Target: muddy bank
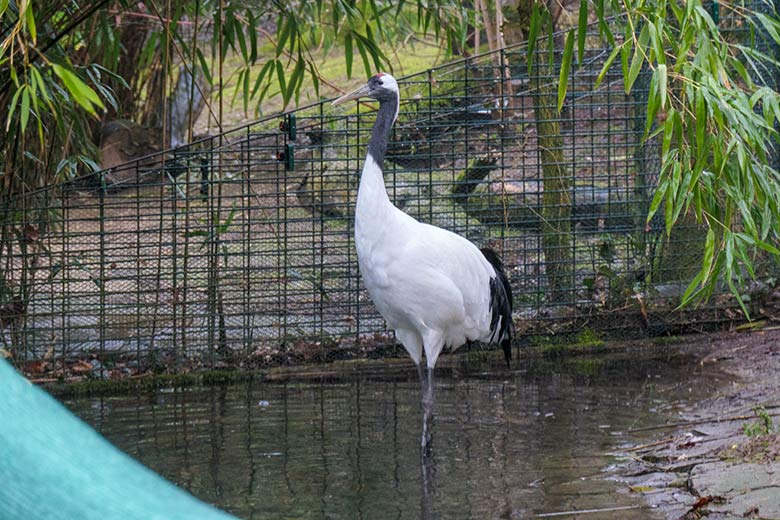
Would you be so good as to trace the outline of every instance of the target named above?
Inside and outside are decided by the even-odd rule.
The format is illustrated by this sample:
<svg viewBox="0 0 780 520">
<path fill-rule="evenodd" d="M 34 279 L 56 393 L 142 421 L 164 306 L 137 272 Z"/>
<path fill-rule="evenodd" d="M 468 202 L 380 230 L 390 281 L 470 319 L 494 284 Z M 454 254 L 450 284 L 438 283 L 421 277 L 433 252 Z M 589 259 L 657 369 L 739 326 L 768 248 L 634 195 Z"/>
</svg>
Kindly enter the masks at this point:
<svg viewBox="0 0 780 520">
<path fill-rule="evenodd" d="M 704 335 L 695 340 L 694 347 L 702 347 L 706 353 L 699 362 L 704 366 L 714 366 L 734 376 L 734 382 L 726 385 L 708 399 L 689 405 L 664 427 L 654 428 L 654 440 L 627 448 L 628 464 L 623 474 L 631 493 L 639 494 L 664 517 L 672 519 L 770 518 L 780 520 L 780 328 L 773 328 L 749 333 L 734 332 Z M 637 431 L 637 435 L 647 436 L 647 431 Z"/>
</svg>

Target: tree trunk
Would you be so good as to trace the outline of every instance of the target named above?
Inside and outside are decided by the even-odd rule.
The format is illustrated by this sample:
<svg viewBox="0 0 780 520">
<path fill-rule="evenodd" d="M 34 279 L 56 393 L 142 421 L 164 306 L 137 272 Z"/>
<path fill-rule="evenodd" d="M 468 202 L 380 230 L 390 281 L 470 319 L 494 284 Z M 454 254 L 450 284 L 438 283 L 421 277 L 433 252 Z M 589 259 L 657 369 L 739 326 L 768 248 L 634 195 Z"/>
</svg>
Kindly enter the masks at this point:
<svg viewBox="0 0 780 520">
<path fill-rule="evenodd" d="M 544 81 L 537 75 L 533 80 L 537 86 L 537 94 L 534 98 L 534 104 L 538 143 L 541 155 L 543 182 L 543 190 L 541 220 L 542 245 L 545 256 L 545 268 L 549 285 L 551 302 L 566 302 L 569 298 L 573 283 L 571 218 L 570 181 L 563 163 L 562 140 L 555 107 L 556 96 L 551 83 Z"/>
<path fill-rule="evenodd" d="M 551 66 L 548 53 L 554 50 L 547 47 L 544 36 L 551 25 L 555 28 L 556 21 L 566 3 L 555 0 L 548 0 L 539 4 L 545 11 L 539 39 L 531 56 L 526 56 L 532 66 L 530 81 L 532 89 L 535 122 L 543 180 L 542 208 L 540 214 L 542 241 L 549 290 L 548 295 L 550 303 L 562 303 L 570 301 L 573 287 L 573 238 L 572 234 L 571 179 L 564 165 L 563 145 L 557 109 L 557 79 L 554 66 Z M 503 25 L 504 33 L 510 43 L 524 40 L 529 33 L 533 3 L 526 0 L 512 1 Z M 559 49 L 562 43 L 556 40 L 555 44 Z"/>
<path fill-rule="evenodd" d="M 573 285 L 573 270 L 571 222 L 571 204 L 570 193 L 571 181 L 564 165 L 563 144 L 558 117 L 556 82 L 553 78 L 554 71 L 550 66 L 545 52 L 537 48 L 529 59 L 534 60 L 531 82 L 534 91 L 533 100 L 537 134 L 537 145 L 540 153 L 543 181 L 543 190 L 541 220 L 542 246 L 545 257 L 545 269 L 547 276 L 550 302 L 557 303 L 569 302 Z"/>
</svg>

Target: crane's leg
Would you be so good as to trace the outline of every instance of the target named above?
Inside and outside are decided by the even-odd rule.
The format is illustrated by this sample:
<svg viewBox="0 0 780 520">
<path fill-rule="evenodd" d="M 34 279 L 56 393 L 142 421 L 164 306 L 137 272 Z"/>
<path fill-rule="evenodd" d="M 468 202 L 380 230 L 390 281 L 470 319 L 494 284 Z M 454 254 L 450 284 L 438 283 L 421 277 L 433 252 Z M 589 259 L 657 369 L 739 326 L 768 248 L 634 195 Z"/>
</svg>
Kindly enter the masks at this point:
<svg viewBox="0 0 780 520">
<path fill-rule="evenodd" d="M 434 392 L 433 369 L 429 367 L 424 369 L 420 366 L 418 366 L 419 373 L 421 378 L 422 386 L 422 397 L 423 419 L 421 445 L 422 454 L 425 458 L 431 454 L 432 428 L 434 399 Z"/>
<path fill-rule="evenodd" d="M 435 494 L 435 474 L 434 459 L 430 452 L 422 451 L 420 459 L 420 475 L 421 497 L 421 513 L 420 518 L 426 520 L 435 518 L 433 504 L 433 498 Z"/>
<path fill-rule="evenodd" d="M 424 377 L 420 367 L 420 373 L 423 384 L 422 394 L 423 424 L 421 443 L 421 447 L 423 456 L 429 456 L 431 452 L 432 428 L 434 400 L 434 378 L 433 376 L 435 363 L 443 347 L 444 341 L 441 333 L 433 329 L 430 329 L 422 334 L 423 345 L 425 352 L 427 369 L 426 367 Z"/>
</svg>

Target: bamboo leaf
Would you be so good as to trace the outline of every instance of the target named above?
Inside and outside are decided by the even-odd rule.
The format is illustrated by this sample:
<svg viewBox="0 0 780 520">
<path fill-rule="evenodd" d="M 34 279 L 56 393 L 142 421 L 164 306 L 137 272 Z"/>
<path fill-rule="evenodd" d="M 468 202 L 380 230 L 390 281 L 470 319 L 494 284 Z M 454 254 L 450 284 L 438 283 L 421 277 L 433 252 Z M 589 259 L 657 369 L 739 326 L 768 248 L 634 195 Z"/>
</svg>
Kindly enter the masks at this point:
<svg viewBox="0 0 780 520">
<path fill-rule="evenodd" d="M 369 27 L 366 29 L 369 36 L 365 37 L 356 32 L 357 41 L 361 41 L 367 53 L 372 59 L 375 67 L 378 71 L 382 68 L 381 61 L 383 60 L 387 62 L 387 58 L 378 46 L 373 38 L 373 35 Z M 369 75 L 371 75 L 370 66 L 367 69 Z"/>
<path fill-rule="evenodd" d="M 594 84 L 594 89 L 597 89 L 603 80 L 605 76 L 608 72 L 613 62 L 618 54 L 622 49 L 622 44 L 621 46 L 615 47 L 603 65 L 601 70 L 598 75 Z"/>
<path fill-rule="evenodd" d="M 665 204 L 664 213 L 664 220 L 667 237 L 671 237 L 671 231 L 675 220 L 674 215 L 675 208 L 674 199 L 674 190 L 669 188 L 666 192 Z"/>
<path fill-rule="evenodd" d="M 20 116 L 21 128 L 21 132 L 24 133 L 26 129 L 29 120 L 30 112 L 30 90 L 26 84 L 23 88 L 21 99 L 21 109 Z"/>
<path fill-rule="evenodd" d="M 634 40 L 633 35 L 630 30 L 630 27 L 626 26 L 625 29 L 624 40 L 621 46 L 621 68 L 624 80 L 624 82 L 627 81 L 629 70 L 629 59 L 631 55 L 631 51 L 634 46 Z"/>
<path fill-rule="evenodd" d="M 731 291 L 744 314 L 747 319 L 750 320 L 750 315 L 748 310 L 745 305 L 742 297 L 741 296 L 739 291 L 735 285 L 733 279 L 730 277 L 727 278 L 727 283 Z"/>
<path fill-rule="evenodd" d="M 33 8 L 34 2 L 30 1 L 29 2 L 25 2 L 21 5 L 26 5 L 24 16 L 25 20 L 25 24 L 28 31 L 30 35 L 32 42 L 35 43 L 37 39 L 37 32 L 36 25 L 34 17 Z"/>
<path fill-rule="evenodd" d="M 674 117 L 676 115 L 676 111 L 672 108 L 667 112 L 667 116 L 663 126 L 662 152 L 661 152 L 664 157 L 670 150 L 672 140 L 675 132 Z"/>
<path fill-rule="evenodd" d="M 638 42 L 634 49 L 634 53 L 628 73 L 624 80 L 626 94 L 630 93 L 633 86 L 640 72 L 645 60 L 644 55 L 644 50 L 648 37 L 648 25 L 644 25 L 639 37 Z"/>
<path fill-rule="evenodd" d="M 703 150 L 705 142 L 707 121 L 706 118 L 706 108 L 704 96 L 700 93 L 697 93 L 695 100 L 695 114 L 696 136 L 696 144 L 699 149 Z"/>
<path fill-rule="evenodd" d="M 242 57 L 245 63 L 249 63 L 249 53 L 245 38 L 244 32 L 242 26 L 237 24 L 235 35 L 238 42 Z"/>
<path fill-rule="evenodd" d="M 280 87 L 280 91 L 285 99 L 287 96 L 287 87 L 283 64 L 279 59 L 275 60 L 276 68 L 277 80 Z"/>
<path fill-rule="evenodd" d="M 201 50 L 197 48 L 195 51 L 202 71 L 206 80 L 210 86 L 213 86 L 213 80 L 210 69 Z"/>
<path fill-rule="evenodd" d="M 254 98 L 269 71 L 273 68 L 274 64 L 274 60 L 269 60 L 263 67 L 257 77 L 254 86 L 252 90 L 251 97 Z M 263 95 L 259 97 L 262 99 Z"/>
<path fill-rule="evenodd" d="M 375 0 L 370 0 L 369 4 L 370 6 L 377 29 L 379 32 L 382 39 L 387 38 L 383 28 L 381 12 Z"/>
<path fill-rule="evenodd" d="M 683 11 L 682 6 L 678 2 L 672 1 L 667 3 L 675 17 L 678 25 L 682 25 L 685 14 Z"/>
<path fill-rule="evenodd" d="M 711 34 L 708 36 L 713 36 L 719 34 L 717 26 L 714 22 L 709 13 L 709 12 L 700 5 L 696 5 L 692 2 L 688 2 L 689 5 L 688 8 L 690 11 L 691 6 L 695 5 L 695 11 L 708 27 Z"/>
<path fill-rule="evenodd" d="M 6 132 L 8 132 L 10 128 L 16 108 L 18 104 L 18 100 L 26 86 L 23 86 L 15 92 L 13 97 L 9 106 L 9 111 L 6 120 Z"/>
<path fill-rule="evenodd" d="M 372 76 L 371 71 L 369 58 L 365 49 L 363 41 L 360 35 L 356 34 L 357 38 L 356 37 L 355 43 L 357 46 L 363 62 L 365 70 L 366 78 Z"/>
<path fill-rule="evenodd" d="M 347 77 L 352 77 L 353 55 L 352 35 L 349 32 L 345 37 L 345 57 L 346 65 Z"/>
<path fill-rule="evenodd" d="M 431 18 L 433 13 L 432 9 L 426 9 L 425 11 L 423 27 L 423 35 L 427 35 L 429 29 Z M 438 36 L 438 31 L 435 31 L 435 36 L 439 37 Z"/>
<path fill-rule="evenodd" d="M 698 289 L 703 280 L 704 274 L 702 268 L 697 274 L 689 284 L 684 293 L 682 297 L 680 306 L 684 306 L 688 304 L 700 292 Z"/>
<path fill-rule="evenodd" d="M 281 32 L 277 41 L 276 50 L 276 55 L 277 59 L 281 55 L 289 37 L 291 31 L 293 20 L 292 16 L 288 15 L 284 22 Z"/>
<path fill-rule="evenodd" d="M 775 255 L 780 256 L 780 249 L 779 249 L 772 245 L 762 240 L 757 242 L 756 245 L 761 249 Z"/>
<path fill-rule="evenodd" d="M 583 59 L 587 34 L 588 22 L 588 0 L 581 0 L 579 9 L 578 28 L 578 62 L 581 66 Z"/>
<path fill-rule="evenodd" d="M 665 197 L 669 186 L 668 180 L 664 178 L 659 184 L 655 191 L 655 193 L 648 211 L 648 215 L 646 221 L 648 223 L 650 222 L 656 213 Z"/>
<path fill-rule="evenodd" d="M 660 98 L 658 90 L 658 83 L 657 74 L 653 74 L 651 78 L 648 93 L 648 101 L 646 113 L 646 118 L 644 134 L 648 136 L 656 117 L 660 103 Z"/>
<path fill-rule="evenodd" d="M 237 22 L 233 16 L 225 16 L 225 22 L 222 27 L 223 31 L 223 35 L 221 51 L 221 56 L 224 58 L 227 54 L 228 47 L 235 51 L 235 40 L 234 35 Z"/>
<path fill-rule="evenodd" d="M 245 74 L 244 73 L 242 88 L 243 86 L 243 108 L 245 113 L 249 112 L 248 111 L 248 105 L 250 97 L 250 79 L 251 71 L 249 67 L 247 66 Z"/>
<path fill-rule="evenodd" d="M 257 60 L 258 55 L 257 36 L 258 33 L 257 28 L 257 20 L 250 8 L 247 11 L 248 28 L 247 33 L 250 45 L 250 58 L 249 56 L 250 63 L 254 64 Z"/>
<path fill-rule="evenodd" d="M 55 74 L 59 77 L 63 84 L 76 102 L 91 114 L 96 116 L 95 107 L 104 108 L 104 105 L 92 88 L 85 83 L 75 74 L 69 70 L 53 62 L 52 67 Z"/>
<path fill-rule="evenodd" d="M 758 236 L 756 225 L 751 213 L 750 209 L 748 208 L 747 203 L 744 199 L 739 199 L 737 203 L 744 226 L 746 230 L 752 236 Z"/>
<path fill-rule="evenodd" d="M 706 237 L 705 241 L 703 262 L 702 271 L 702 282 L 706 282 L 711 272 L 714 257 L 715 243 L 715 234 L 712 228 L 709 228 Z"/>
<path fill-rule="evenodd" d="M 314 62 L 308 62 L 310 73 L 312 80 L 312 84 L 314 88 L 316 96 L 319 96 L 320 92 L 319 87 L 319 76 L 316 70 Z"/>
<path fill-rule="evenodd" d="M 660 99 L 660 106 L 662 110 L 666 107 L 667 93 L 667 69 L 665 64 L 659 64 L 656 69 L 656 73 L 658 74 L 658 83 Z"/>
<path fill-rule="evenodd" d="M 663 37 L 664 19 L 660 16 L 654 25 L 653 23 L 648 24 L 650 40 L 650 46 L 654 49 L 656 61 L 660 64 L 666 65 L 666 58 Z"/>
<path fill-rule="evenodd" d="M 286 107 L 292 97 L 293 93 L 297 90 L 302 79 L 302 75 L 304 71 L 305 61 L 299 56 L 294 68 L 290 75 L 286 90 L 283 92 L 284 106 Z"/>
<path fill-rule="evenodd" d="M 527 42 L 527 62 L 529 75 L 532 74 L 534 59 L 534 53 L 540 31 L 542 19 L 541 9 L 538 3 L 534 1 L 533 5 Z"/>
<path fill-rule="evenodd" d="M 569 30 L 566 39 L 565 45 L 560 71 L 558 89 L 558 112 L 560 113 L 566 96 L 571 65 L 573 55 L 574 41 L 574 30 Z"/>
<path fill-rule="evenodd" d="M 239 69 L 235 75 L 237 78 L 236 82 L 236 86 L 233 90 L 233 94 L 230 100 L 230 104 L 234 105 L 237 97 L 243 86 L 243 79 L 247 74 L 246 68 Z"/>
<path fill-rule="evenodd" d="M 767 32 L 772 38 L 776 43 L 780 44 L 780 23 L 775 19 L 769 17 L 760 12 L 754 11 L 753 14 L 759 21 Z"/>
<path fill-rule="evenodd" d="M 731 232 L 726 232 L 724 239 L 725 267 L 726 278 L 729 280 L 732 278 L 733 260 L 733 250 L 734 246 L 733 235 Z"/>
<path fill-rule="evenodd" d="M 49 95 L 49 90 L 43 80 L 41 74 L 35 66 L 30 69 L 30 75 L 32 78 L 34 83 L 38 85 L 37 91 L 41 93 L 41 96 L 48 106 L 53 113 L 54 107 L 52 103 L 51 97 Z"/>
</svg>

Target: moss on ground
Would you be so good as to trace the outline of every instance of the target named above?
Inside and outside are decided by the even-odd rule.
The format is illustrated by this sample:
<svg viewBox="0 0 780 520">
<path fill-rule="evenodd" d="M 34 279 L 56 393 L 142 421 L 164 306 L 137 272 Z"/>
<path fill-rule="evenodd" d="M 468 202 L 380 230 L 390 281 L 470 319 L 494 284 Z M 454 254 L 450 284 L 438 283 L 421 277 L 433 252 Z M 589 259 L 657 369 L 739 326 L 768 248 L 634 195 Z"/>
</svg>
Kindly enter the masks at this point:
<svg viewBox="0 0 780 520">
<path fill-rule="evenodd" d="M 74 397 L 100 395 L 113 395 L 162 388 L 196 386 L 221 384 L 252 380 L 256 377 L 256 373 L 237 370 L 211 370 L 206 372 L 175 374 L 157 374 L 151 373 L 125 379 L 106 379 L 88 378 L 77 381 L 61 381 L 43 384 L 44 388 L 50 393 L 58 397 Z"/>
<path fill-rule="evenodd" d="M 556 356 L 569 353 L 585 352 L 595 348 L 603 347 L 605 343 L 600 334 L 592 329 L 586 328 L 575 334 L 551 335 L 537 335 L 529 337 L 529 345 L 540 350 L 545 355 L 551 355 Z"/>
</svg>

